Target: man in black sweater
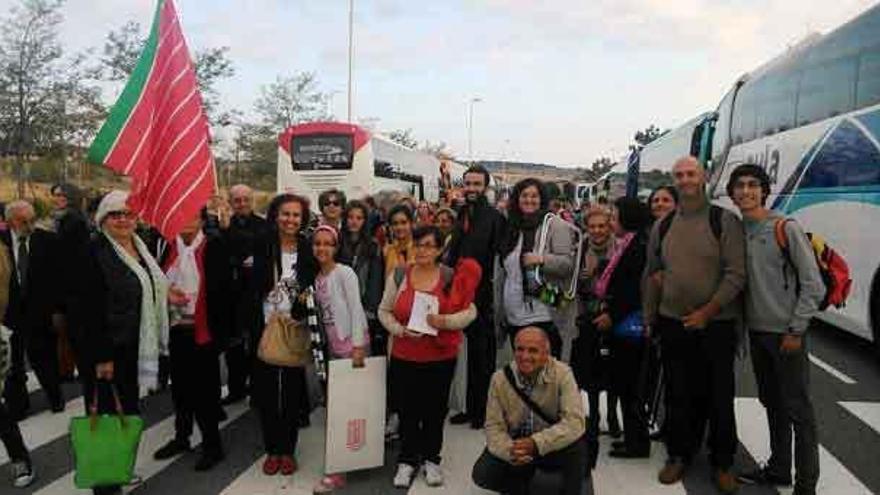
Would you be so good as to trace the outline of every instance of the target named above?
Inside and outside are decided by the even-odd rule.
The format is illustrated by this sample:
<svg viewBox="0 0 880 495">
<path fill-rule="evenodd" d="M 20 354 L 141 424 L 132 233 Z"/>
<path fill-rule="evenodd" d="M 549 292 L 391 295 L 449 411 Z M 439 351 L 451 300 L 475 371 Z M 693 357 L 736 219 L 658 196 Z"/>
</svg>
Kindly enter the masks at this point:
<svg viewBox="0 0 880 495">
<path fill-rule="evenodd" d="M 495 368 L 496 350 L 493 315 L 493 278 L 495 258 L 505 237 L 507 222 L 500 212 L 491 206 L 486 197 L 491 175 L 481 166 L 471 166 L 463 175 L 466 202 L 460 211 L 450 250 L 449 263 L 453 268 L 460 257 L 474 258 L 482 267 L 482 277 L 475 300 L 479 316 L 464 331 L 467 338 L 467 395 L 466 404 L 467 412 L 452 417 L 453 424 L 462 424 L 469 421 L 473 429 L 481 429 L 485 420 L 485 410 L 490 378 Z"/>
<path fill-rule="evenodd" d="M 264 235 L 267 229 L 266 221 L 253 212 L 253 191 L 247 185 L 239 184 L 232 187 L 229 192 L 232 211 L 228 226 L 224 228 L 233 271 L 233 283 L 236 303 L 234 320 L 235 324 L 225 352 L 225 357 L 228 370 L 228 394 L 221 402 L 226 405 L 242 400 L 247 395 L 247 382 L 249 374 L 249 357 L 253 347 L 249 341 L 256 329 L 252 328 L 255 319 L 247 305 L 240 302 L 247 300 L 243 296 L 251 280 L 255 240 Z"/>
</svg>

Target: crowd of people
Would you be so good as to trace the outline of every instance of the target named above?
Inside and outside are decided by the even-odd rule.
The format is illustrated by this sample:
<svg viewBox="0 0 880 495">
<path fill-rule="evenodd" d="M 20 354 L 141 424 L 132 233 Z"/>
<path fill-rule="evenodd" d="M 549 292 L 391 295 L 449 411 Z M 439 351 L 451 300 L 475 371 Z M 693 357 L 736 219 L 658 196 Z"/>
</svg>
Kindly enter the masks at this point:
<svg viewBox="0 0 880 495">
<path fill-rule="evenodd" d="M 226 405 L 246 400 L 257 410 L 266 454 L 261 469 L 266 476 L 295 474 L 298 433 L 317 404 L 309 381 L 326 379 L 327 360 L 350 359 L 353 367 L 363 367 L 366 356 L 388 356 L 387 437 L 401 442 L 392 486 L 406 489 L 422 472 L 429 487 L 444 484 L 441 454 L 445 421 L 485 431 L 487 448 L 475 463 L 472 476 L 478 486 L 504 493 L 527 493 L 536 469 L 561 470 L 563 494 L 580 494 L 599 454 L 600 392 L 606 392 L 608 433 L 617 438 L 609 454 L 613 458 L 648 458 L 652 439 L 664 441 L 668 458 L 657 479 L 665 485 L 679 482 L 706 439 L 716 487 L 723 493 L 733 493 L 741 482 L 790 485 L 794 434 L 795 494 L 814 494 L 818 477 L 816 426 L 809 395 L 805 332 L 825 290 L 808 241 L 796 222 L 765 209 L 770 183 L 763 168 L 745 164 L 732 173 L 727 190 L 742 215 L 709 204 L 705 191 L 705 172 L 696 158 L 684 157 L 673 166 L 674 184 L 654 190 L 646 203 L 626 197 L 572 211 L 539 180 L 527 177 L 491 205 L 488 196 L 489 172 L 476 165 L 463 173 L 463 194 L 443 194 L 438 205 L 394 195 L 349 200 L 341 190 L 323 191 L 314 214 L 307 198 L 287 192 L 273 197 L 264 218 L 254 212 L 254 194 L 247 185 L 236 185 L 191 220 L 175 239 L 165 239 L 139 222 L 121 190 L 105 194 L 92 214 L 83 212 L 76 188 L 62 184 L 51 189 L 55 208 L 45 228 L 36 228 L 34 206 L 23 200 L 5 205 L 6 228 L 0 235 L 0 313 L 11 331 L 9 368 L 0 405 L 0 435 L 12 461 L 15 486 L 27 486 L 37 474 L 17 425 L 29 412 L 25 360 L 30 364 L 54 412 L 65 409 L 60 383 L 73 379 L 74 362 L 87 406 L 110 412 L 116 396 L 126 414 L 139 414 L 141 387 L 172 390 L 176 434 L 153 455 L 162 460 L 190 450 L 194 423 L 203 437 L 194 470 L 207 472 L 223 461 L 225 452 L 218 426 Z M 734 360 L 747 341 L 767 417 L 773 456 L 756 472 L 735 472 Z M 272 325 L 309 327 L 314 344 L 307 362 L 283 363 L 269 357 L 263 337 Z M 435 335 L 407 328 L 419 294 L 434 296 L 440 305 L 426 318 Z M 345 474 L 327 473 L 313 489 L 325 494 L 346 485 Z M 649 422 L 657 389 L 663 391 L 663 424 L 650 435 Z M 784 258 L 776 245 L 780 222 L 789 243 Z M 511 346 L 513 362 L 496 364 L 500 348 Z M 227 366 L 226 396 L 221 398 L 220 358 Z M 119 493 L 120 486 L 95 488 L 95 493 Z"/>
</svg>

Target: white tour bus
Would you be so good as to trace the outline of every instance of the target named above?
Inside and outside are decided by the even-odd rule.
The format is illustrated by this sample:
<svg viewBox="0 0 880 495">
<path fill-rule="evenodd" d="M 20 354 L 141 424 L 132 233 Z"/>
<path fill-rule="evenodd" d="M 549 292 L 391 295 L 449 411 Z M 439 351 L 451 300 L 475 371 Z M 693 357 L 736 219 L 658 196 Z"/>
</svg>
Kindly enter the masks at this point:
<svg viewBox="0 0 880 495">
<path fill-rule="evenodd" d="M 404 147 L 383 136 L 372 133 L 362 127 L 353 124 L 333 122 L 314 122 L 291 126 L 279 135 L 277 186 L 279 192 L 294 192 L 308 197 L 316 208 L 318 195 L 323 191 L 333 188 L 343 191 L 349 199 L 359 199 L 380 191 L 398 191 L 416 199 L 437 202 L 439 195 L 441 180 L 441 161 L 432 155 Z M 462 165 L 449 161 L 446 166 L 453 177 L 459 178 L 464 169 Z"/>
<path fill-rule="evenodd" d="M 821 234 L 849 263 L 853 280 L 852 292 L 844 308 L 823 311 L 821 318 L 839 327 L 880 344 L 880 8 L 879 4 L 825 36 L 814 36 L 738 81 L 722 100 L 715 115 L 713 138 L 702 147 L 695 143 L 698 154 L 711 156 L 710 193 L 716 202 L 732 206 L 724 188 L 732 170 L 742 163 L 756 163 L 766 169 L 773 183 L 769 204 L 772 208 L 798 220 L 807 230 Z"/>
</svg>

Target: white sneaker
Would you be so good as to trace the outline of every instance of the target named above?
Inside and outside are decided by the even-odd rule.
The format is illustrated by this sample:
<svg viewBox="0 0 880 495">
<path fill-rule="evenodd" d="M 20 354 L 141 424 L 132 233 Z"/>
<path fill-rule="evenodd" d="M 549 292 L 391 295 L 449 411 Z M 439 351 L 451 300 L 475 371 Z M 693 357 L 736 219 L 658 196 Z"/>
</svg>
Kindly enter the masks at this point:
<svg viewBox="0 0 880 495">
<path fill-rule="evenodd" d="M 415 468 L 409 464 L 399 463 L 397 469 L 397 471 L 393 480 L 393 486 L 396 488 L 409 488 L 412 482 L 415 472 Z"/>
<path fill-rule="evenodd" d="M 25 461 L 12 463 L 13 486 L 17 488 L 23 488 L 28 486 L 35 480 L 35 469 Z"/>
<path fill-rule="evenodd" d="M 424 465 L 425 477 L 426 485 L 433 487 L 443 486 L 444 482 L 443 472 L 440 465 L 429 461 L 426 461 Z"/>
</svg>

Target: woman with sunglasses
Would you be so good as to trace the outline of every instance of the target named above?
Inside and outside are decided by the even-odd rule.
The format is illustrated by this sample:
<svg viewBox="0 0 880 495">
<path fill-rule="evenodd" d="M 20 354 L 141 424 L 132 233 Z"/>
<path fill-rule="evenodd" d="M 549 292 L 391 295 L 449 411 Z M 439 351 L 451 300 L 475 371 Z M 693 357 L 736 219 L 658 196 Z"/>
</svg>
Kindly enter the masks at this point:
<svg viewBox="0 0 880 495">
<path fill-rule="evenodd" d="M 312 248 L 320 270 L 315 280 L 315 300 L 320 309 L 323 326 L 328 341 L 329 359 L 352 359 L 353 367 L 363 367 L 366 354 L 367 339 L 367 320 L 361 302 L 357 275 L 350 267 L 336 262 L 339 237 L 337 233 L 331 226 L 323 225 L 317 228 L 312 239 Z M 330 493 L 334 490 L 345 486 L 345 473 L 337 473 L 324 476 L 313 489 L 313 493 Z"/>
<path fill-rule="evenodd" d="M 96 405 L 99 413 L 115 413 L 113 394 L 118 394 L 124 414 L 135 415 L 139 413 L 139 387 L 156 388 L 158 383 L 159 355 L 167 355 L 169 338 L 168 304 L 168 283 L 165 275 L 141 239 L 135 234 L 136 218 L 126 205 L 128 193 L 121 191 L 112 191 L 101 200 L 96 215 L 96 223 L 101 231 L 90 241 L 85 283 L 80 293 L 82 298 L 75 307 L 80 308 L 84 332 L 83 361 L 88 364 L 81 369 L 87 411 Z M 93 489 L 96 494 L 123 493 L 120 486 L 107 486 Z M 98 387 L 98 382 L 110 382 L 113 387 Z"/>
<path fill-rule="evenodd" d="M 300 296 L 305 289 L 313 285 L 318 268 L 312 250 L 311 244 L 302 232 L 302 228 L 309 221 L 309 201 L 301 196 L 286 193 L 276 196 L 270 203 L 267 214 L 268 231 L 266 236 L 255 243 L 254 260 L 250 301 L 256 308 L 253 313 L 260 320 L 252 327 L 258 329 L 254 337 L 254 349 L 260 340 L 265 325 L 271 315 L 276 312 L 301 324 L 307 316 L 307 305 Z M 302 405 L 306 398 L 305 368 L 276 366 L 255 359 L 252 372 L 253 398 L 257 408 L 267 456 L 262 467 L 264 474 L 273 475 L 280 473 L 289 477 L 297 470 L 295 456 Z"/>
<path fill-rule="evenodd" d="M 423 464 L 428 486 L 439 486 L 444 483 L 440 466 L 444 421 L 448 411 L 447 404 L 458 351 L 462 338 L 461 330 L 476 318 L 476 308 L 472 303 L 482 270 L 474 260 L 466 258 L 459 262 L 455 272 L 439 263 L 442 247 L 442 236 L 435 226 L 417 228 L 414 233 L 415 263 L 411 266 L 393 270 L 386 281 L 385 291 L 379 309 L 379 320 L 393 336 L 391 354 L 390 372 L 395 395 L 403 399 L 398 401 L 402 447 L 393 484 L 395 488 L 408 488 Z M 437 298 L 437 313 L 426 315 L 426 323 L 435 330 L 430 333 L 409 328 L 416 300 Z"/>
<path fill-rule="evenodd" d="M 393 272 L 395 268 L 405 268 L 414 264 L 416 254 L 413 245 L 413 210 L 404 204 L 398 204 L 391 208 L 388 214 L 387 221 L 391 234 L 391 240 L 386 243 L 383 254 L 385 261 L 385 277 Z"/>
</svg>

